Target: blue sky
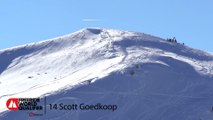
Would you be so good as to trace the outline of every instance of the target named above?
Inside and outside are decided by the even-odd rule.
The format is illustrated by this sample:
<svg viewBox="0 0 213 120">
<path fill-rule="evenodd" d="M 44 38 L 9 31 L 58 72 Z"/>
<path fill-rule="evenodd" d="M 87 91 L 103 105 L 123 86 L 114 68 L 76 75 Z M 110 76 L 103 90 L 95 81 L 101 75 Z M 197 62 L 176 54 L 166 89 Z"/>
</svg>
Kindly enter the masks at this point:
<svg viewBox="0 0 213 120">
<path fill-rule="evenodd" d="M 125 30 L 142 32 L 165 38 L 175 36 L 179 42 L 183 42 L 187 45 L 196 48 L 204 50 L 209 52 L 213 52 L 213 40 L 211 36 L 213 35 L 213 0 L 138 0 L 104 0 L 106 1 L 98 0 L 0 0 L 0 49 L 11 47 L 24 44 L 48 39 L 74 32 L 80 29 L 88 27 L 99 27 Z"/>
</svg>

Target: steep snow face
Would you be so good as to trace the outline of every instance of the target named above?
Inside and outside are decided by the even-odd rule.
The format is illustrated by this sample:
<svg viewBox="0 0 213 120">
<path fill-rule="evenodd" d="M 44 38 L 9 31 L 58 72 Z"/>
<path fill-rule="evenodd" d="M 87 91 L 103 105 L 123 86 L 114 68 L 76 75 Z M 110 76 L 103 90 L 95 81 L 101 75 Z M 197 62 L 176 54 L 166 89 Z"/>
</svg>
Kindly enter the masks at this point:
<svg viewBox="0 0 213 120">
<path fill-rule="evenodd" d="M 47 95 L 49 102 L 60 101 L 61 98 L 67 98 L 71 97 L 73 100 L 65 99 L 65 101 L 77 102 L 100 103 L 100 102 L 117 104 L 120 108 L 115 112 L 84 112 L 78 111 L 75 113 L 63 112 L 58 114 L 51 112 L 42 118 L 37 119 L 53 119 L 57 120 L 70 118 L 83 120 L 87 118 L 91 119 L 108 120 L 126 120 L 141 119 L 148 120 L 153 119 L 172 120 L 188 119 L 186 120 L 197 119 L 212 119 L 213 114 L 210 111 L 213 104 L 212 98 L 213 84 L 213 56 L 199 50 L 193 49 L 178 43 L 172 43 L 160 38 L 141 33 L 113 30 L 94 28 L 88 28 L 68 35 L 49 40 L 0 51 L 0 107 L 0 112 L 6 111 L 5 104 L 8 98 L 19 97 L 39 97 Z M 12 116 L 16 115 L 19 113 L 10 112 L 0 116 L 1 119 L 8 119 L 13 120 Z M 28 119 L 26 114 L 18 115 L 22 119 Z"/>
</svg>

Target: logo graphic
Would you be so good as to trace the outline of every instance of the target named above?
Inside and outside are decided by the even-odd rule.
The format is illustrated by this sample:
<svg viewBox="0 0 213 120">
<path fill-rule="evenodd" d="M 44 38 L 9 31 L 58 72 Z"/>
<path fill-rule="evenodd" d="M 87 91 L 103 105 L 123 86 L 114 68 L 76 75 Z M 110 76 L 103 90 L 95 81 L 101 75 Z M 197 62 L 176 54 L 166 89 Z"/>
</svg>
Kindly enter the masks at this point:
<svg viewBox="0 0 213 120">
<path fill-rule="evenodd" d="M 41 111 L 43 110 L 43 106 L 41 102 L 40 103 L 40 98 L 11 98 L 7 100 L 6 105 L 8 109 L 13 111 L 16 110 L 34 110 L 32 111 L 36 110 L 39 111 L 37 110 Z"/>
<path fill-rule="evenodd" d="M 17 98 L 11 98 L 7 100 L 6 105 L 9 110 L 19 110 L 19 99 Z"/>
</svg>

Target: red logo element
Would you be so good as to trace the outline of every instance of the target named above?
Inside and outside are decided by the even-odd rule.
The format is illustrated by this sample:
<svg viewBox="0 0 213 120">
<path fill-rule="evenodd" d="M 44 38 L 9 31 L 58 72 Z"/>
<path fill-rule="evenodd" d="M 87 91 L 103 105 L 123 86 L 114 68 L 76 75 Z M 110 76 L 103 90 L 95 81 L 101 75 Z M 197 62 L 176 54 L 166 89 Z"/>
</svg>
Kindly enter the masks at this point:
<svg viewBox="0 0 213 120">
<path fill-rule="evenodd" d="M 17 98 L 11 98 L 7 100 L 6 105 L 9 110 L 19 110 L 18 106 L 19 108 L 19 99 Z"/>
</svg>

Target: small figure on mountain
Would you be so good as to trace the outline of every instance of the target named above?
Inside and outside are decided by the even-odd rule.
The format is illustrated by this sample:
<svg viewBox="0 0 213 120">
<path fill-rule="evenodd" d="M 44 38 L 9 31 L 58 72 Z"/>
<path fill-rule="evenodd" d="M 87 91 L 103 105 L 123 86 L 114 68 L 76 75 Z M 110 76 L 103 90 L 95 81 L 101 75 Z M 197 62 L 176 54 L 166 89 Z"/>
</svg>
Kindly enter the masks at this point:
<svg viewBox="0 0 213 120">
<path fill-rule="evenodd" d="M 172 41 L 173 39 L 173 42 L 177 43 L 177 41 L 175 37 L 173 37 Z"/>
<path fill-rule="evenodd" d="M 170 38 L 165 39 L 169 42 L 172 42 Z"/>
</svg>

